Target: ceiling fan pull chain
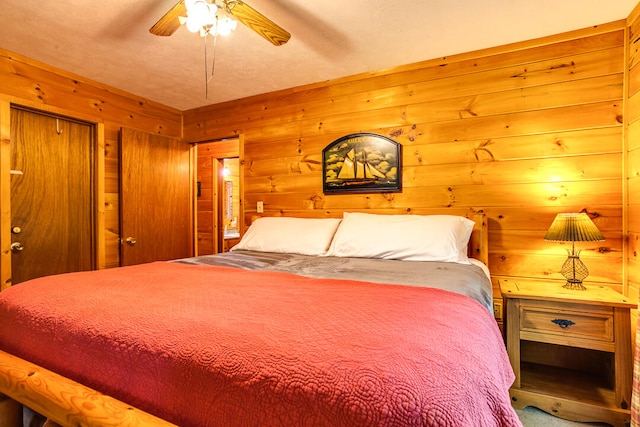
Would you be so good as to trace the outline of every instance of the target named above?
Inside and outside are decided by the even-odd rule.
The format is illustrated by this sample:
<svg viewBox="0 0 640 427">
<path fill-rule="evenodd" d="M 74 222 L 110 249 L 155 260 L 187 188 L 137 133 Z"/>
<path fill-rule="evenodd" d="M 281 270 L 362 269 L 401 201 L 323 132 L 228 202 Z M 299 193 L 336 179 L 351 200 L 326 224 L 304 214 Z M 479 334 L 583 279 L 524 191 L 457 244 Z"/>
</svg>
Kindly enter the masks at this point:
<svg viewBox="0 0 640 427">
<path fill-rule="evenodd" d="M 211 73 L 209 77 L 208 76 L 209 80 L 212 80 L 214 75 L 215 63 L 216 52 L 217 44 L 217 39 L 218 35 L 217 30 L 213 36 L 214 40 L 212 41 L 214 42 L 213 49 L 213 56 L 212 60 Z"/>
<path fill-rule="evenodd" d="M 203 37 L 204 41 L 204 61 L 205 81 L 205 99 L 208 99 L 208 74 L 207 69 L 208 71 L 207 48 L 207 37 L 206 35 Z"/>
<path fill-rule="evenodd" d="M 213 50 L 213 54 L 211 64 L 211 73 L 209 76 L 208 69 L 207 41 L 208 35 L 211 35 L 211 33 L 209 33 L 203 37 L 205 45 L 204 65 L 205 75 L 205 99 L 208 99 L 208 86 L 209 82 L 213 79 L 215 66 L 215 61 L 217 42 L 217 31 L 212 35 L 214 39 Z"/>
</svg>

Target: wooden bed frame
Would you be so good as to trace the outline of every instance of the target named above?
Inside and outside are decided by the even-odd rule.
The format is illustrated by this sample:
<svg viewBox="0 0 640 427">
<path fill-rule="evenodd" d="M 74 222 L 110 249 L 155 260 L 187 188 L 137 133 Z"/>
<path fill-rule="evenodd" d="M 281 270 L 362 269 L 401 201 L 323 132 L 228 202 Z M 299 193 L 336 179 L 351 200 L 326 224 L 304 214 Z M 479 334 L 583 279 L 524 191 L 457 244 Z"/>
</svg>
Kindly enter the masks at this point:
<svg viewBox="0 0 640 427">
<path fill-rule="evenodd" d="M 0 350 L 0 406 L 0 427 L 15 427 L 22 426 L 22 404 L 48 418 L 46 426 L 50 427 L 65 426 L 130 426 L 169 427 L 173 424 L 131 406 L 127 404 L 32 363 Z M 476 223 L 469 244 L 469 255 L 488 265 L 488 225 L 484 213 L 466 215 Z"/>
</svg>

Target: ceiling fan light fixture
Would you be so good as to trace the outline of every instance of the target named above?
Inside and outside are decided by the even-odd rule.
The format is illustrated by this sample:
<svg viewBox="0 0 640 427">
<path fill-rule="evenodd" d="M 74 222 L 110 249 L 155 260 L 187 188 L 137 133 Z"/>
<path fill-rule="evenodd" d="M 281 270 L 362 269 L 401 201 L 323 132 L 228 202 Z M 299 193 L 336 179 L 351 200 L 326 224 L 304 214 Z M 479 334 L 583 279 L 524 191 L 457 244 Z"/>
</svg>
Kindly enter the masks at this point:
<svg viewBox="0 0 640 427">
<path fill-rule="evenodd" d="M 187 29 L 191 32 L 194 33 L 199 31 L 202 26 L 200 24 L 199 20 L 194 17 L 192 19 L 191 15 L 190 17 L 188 17 L 185 24 Z"/>
<path fill-rule="evenodd" d="M 206 6 L 209 10 L 210 22 L 215 22 L 215 14 L 220 19 L 228 16 L 238 21 L 277 47 L 283 45 L 292 37 L 290 33 L 250 6 L 242 0 L 178 0 L 176 4 L 166 13 L 149 29 L 150 33 L 159 36 L 169 36 L 186 23 L 186 16 L 193 16 L 196 12 L 192 12 L 193 6 L 199 3 L 199 7 Z M 209 27 L 200 25 L 195 21 L 189 25 L 192 31 L 214 36 L 218 33 L 212 29 L 214 24 Z"/>
<path fill-rule="evenodd" d="M 174 33 L 180 26 L 185 25 L 191 33 L 199 33 L 204 40 L 205 98 L 208 98 L 208 83 L 214 77 L 215 62 L 215 55 L 218 35 L 228 35 L 237 28 L 237 20 L 276 46 L 280 46 L 286 43 L 290 38 L 291 34 L 241 0 L 179 0 L 158 22 L 148 30 L 153 34 L 160 36 L 168 36 Z M 209 34 L 213 39 L 213 56 L 211 60 L 211 70 L 209 74 L 207 41 Z"/>
<path fill-rule="evenodd" d="M 186 0 L 185 4 L 187 11 L 187 16 L 186 25 L 188 30 L 194 33 L 203 31 L 200 30 L 210 28 L 215 25 L 216 21 L 217 6 L 215 4 L 211 4 L 203 0 Z"/>
<path fill-rule="evenodd" d="M 217 20 L 216 29 L 217 34 L 221 35 L 226 36 L 236 29 L 237 25 L 237 21 L 227 16 Z"/>
<path fill-rule="evenodd" d="M 216 3 L 210 3 L 205 0 L 184 0 L 184 4 L 188 14 L 198 14 L 200 15 L 208 13 L 209 7 L 210 5 L 217 9 Z"/>
</svg>

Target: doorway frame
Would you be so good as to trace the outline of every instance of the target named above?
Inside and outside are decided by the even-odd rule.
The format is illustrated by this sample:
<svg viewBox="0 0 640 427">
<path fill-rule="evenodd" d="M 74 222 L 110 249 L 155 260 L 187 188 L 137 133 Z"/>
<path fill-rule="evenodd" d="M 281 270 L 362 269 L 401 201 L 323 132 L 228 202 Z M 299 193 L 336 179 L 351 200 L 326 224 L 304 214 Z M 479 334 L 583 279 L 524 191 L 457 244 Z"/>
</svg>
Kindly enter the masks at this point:
<svg viewBox="0 0 640 427">
<path fill-rule="evenodd" d="M 82 122 L 93 127 L 92 149 L 93 155 L 93 180 L 92 184 L 93 192 L 93 234 L 94 238 L 93 251 L 93 264 L 96 269 L 103 269 L 105 265 L 105 132 L 104 123 L 98 121 L 94 118 L 75 113 L 71 113 L 63 109 L 38 105 L 26 100 L 0 97 L 0 260 L 0 292 L 12 285 L 11 280 L 12 274 L 10 245 L 11 241 L 11 106 Z"/>
<path fill-rule="evenodd" d="M 217 161 L 212 162 L 213 186 L 214 193 L 212 196 L 214 201 L 212 214 L 213 232 L 215 239 L 213 239 L 213 250 L 215 254 L 220 252 L 218 236 L 220 232 L 219 216 L 220 206 L 220 196 L 219 192 L 221 187 L 220 168 L 219 164 L 222 159 L 229 158 L 239 158 L 239 209 L 238 228 L 241 238 L 244 233 L 244 226 L 245 224 L 244 213 L 244 136 L 245 135 L 241 134 L 237 136 L 193 142 L 194 158 L 194 171 L 193 184 L 194 188 L 193 197 L 194 202 L 193 211 L 193 220 L 194 252 L 195 256 L 200 255 L 198 244 L 198 197 L 197 193 L 198 189 L 198 145 L 214 143 L 220 143 L 219 149 L 213 152 L 211 157 Z"/>
</svg>

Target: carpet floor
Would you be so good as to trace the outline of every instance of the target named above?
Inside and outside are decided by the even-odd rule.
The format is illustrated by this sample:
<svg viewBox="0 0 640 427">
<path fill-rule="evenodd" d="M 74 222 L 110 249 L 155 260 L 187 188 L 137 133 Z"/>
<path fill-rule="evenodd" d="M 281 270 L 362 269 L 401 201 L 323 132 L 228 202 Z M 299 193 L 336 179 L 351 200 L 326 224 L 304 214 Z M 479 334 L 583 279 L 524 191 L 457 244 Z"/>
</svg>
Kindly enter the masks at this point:
<svg viewBox="0 0 640 427">
<path fill-rule="evenodd" d="M 583 423 L 566 420 L 559 418 L 533 407 L 525 407 L 524 409 L 516 411 L 524 427 L 584 427 L 588 426 L 593 427 L 608 427 L 611 425 L 604 423 Z"/>
</svg>

